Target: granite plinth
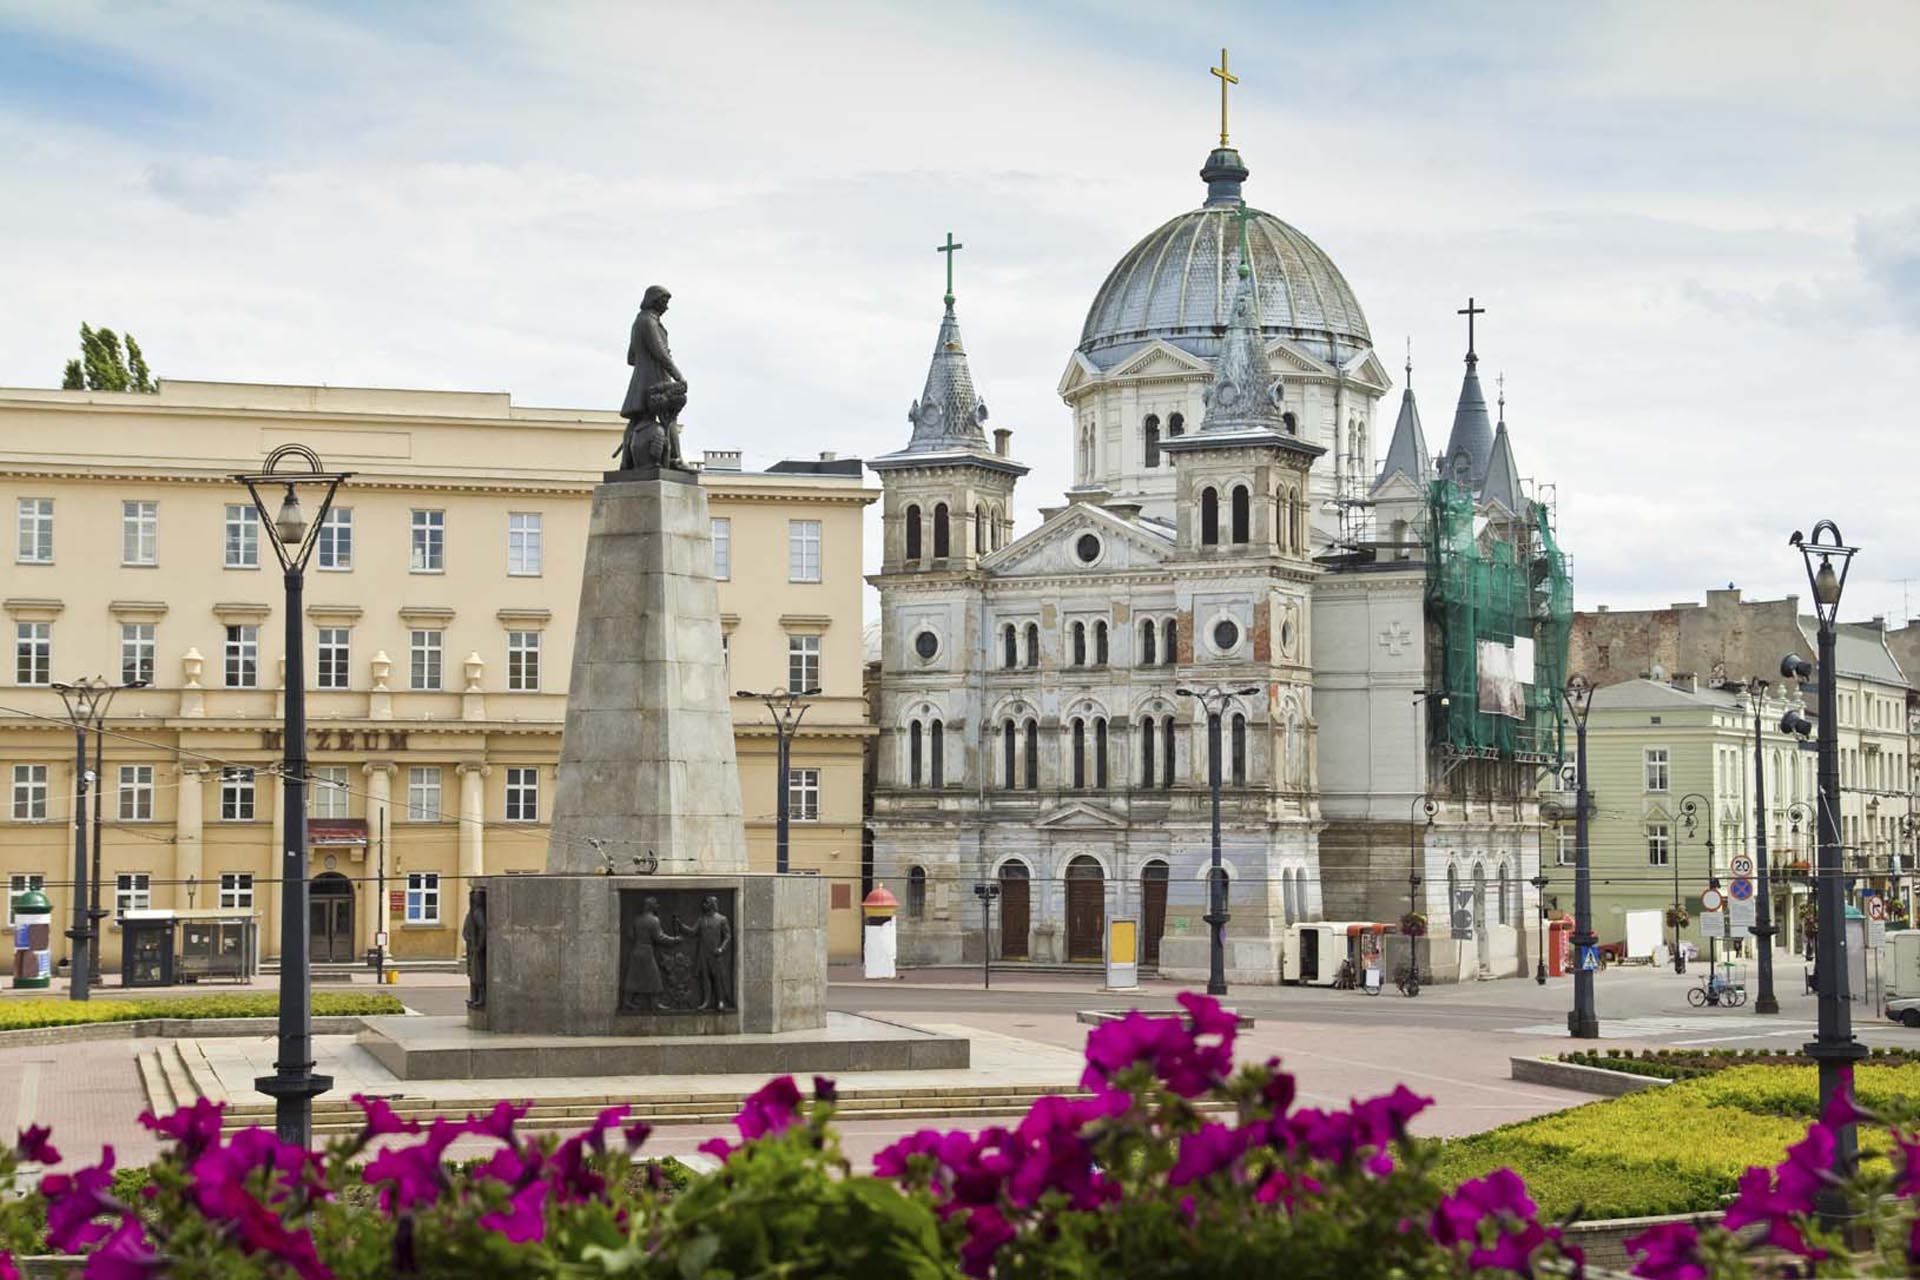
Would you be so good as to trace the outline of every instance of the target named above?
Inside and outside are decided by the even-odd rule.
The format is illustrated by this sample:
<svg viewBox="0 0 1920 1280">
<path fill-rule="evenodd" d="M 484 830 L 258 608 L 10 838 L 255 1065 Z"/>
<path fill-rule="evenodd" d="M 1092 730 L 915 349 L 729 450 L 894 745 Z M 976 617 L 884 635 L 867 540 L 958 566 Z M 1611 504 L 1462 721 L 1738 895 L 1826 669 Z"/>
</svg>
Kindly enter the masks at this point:
<svg viewBox="0 0 1920 1280">
<path fill-rule="evenodd" d="M 965 1069 L 971 1064 L 970 1042 L 966 1038 L 837 1011 L 826 1015 L 820 1026 L 807 1030 L 729 1035 L 578 1036 L 475 1031 L 457 1017 L 386 1016 L 365 1018 L 357 1043 L 397 1078 L 408 1080 L 463 1080 L 723 1074 L 769 1075 L 879 1071 Z"/>
</svg>

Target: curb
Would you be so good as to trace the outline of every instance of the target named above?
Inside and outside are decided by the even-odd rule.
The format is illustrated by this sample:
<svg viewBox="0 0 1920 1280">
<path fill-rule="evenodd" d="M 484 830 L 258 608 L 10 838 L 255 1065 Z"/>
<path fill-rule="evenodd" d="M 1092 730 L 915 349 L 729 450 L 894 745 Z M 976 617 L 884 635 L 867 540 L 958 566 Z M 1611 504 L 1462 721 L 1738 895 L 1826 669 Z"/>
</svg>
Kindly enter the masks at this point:
<svg viewBox="0 0 1920 1280">
<path fill-rule="evenodd" d="M 277 1017 L 210 1018 L 178 1018 L 156 1017 L 112 1022 L 74 1024 L 0 1031 L 0 1049 L 120 1039 L 271 1036 L 277 1031 Z M 363 1028 L 362 1015 L 325 1015 L 312 1018 L 312 1035 L 354 1034 Z"/>
<path fill-rule="evenodd" d="M 1544 1085 L 1608 1097 L 1615 1097 L 1668 1085 L 1669 1080 L 1548 1059 L 1528 1057 L 1511 1057 L 1510 1062 L 1510 1078 L 1517 1081 Z"/>
</svg>

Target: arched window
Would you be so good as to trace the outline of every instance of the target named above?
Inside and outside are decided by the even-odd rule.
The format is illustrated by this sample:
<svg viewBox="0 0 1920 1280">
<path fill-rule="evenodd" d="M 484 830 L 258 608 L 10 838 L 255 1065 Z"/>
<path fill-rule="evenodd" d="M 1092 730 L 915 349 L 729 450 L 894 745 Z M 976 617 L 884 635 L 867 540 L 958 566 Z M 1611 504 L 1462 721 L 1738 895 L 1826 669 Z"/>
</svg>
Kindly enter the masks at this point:
<svg viewBox="0 0 1920 1280">
<path fill-rule="evenodd" d="M 1170 415 L 1168 421 L 1168 437 L 1180 437 L 1184 432 L 1184 416 L 1177 412 Z"/>
<path fill-rule="evenodd" d="M 1031 623 L 1026 625 L 1025 642 L 1025 666 L 1029 668 L 1037 668 L 1039 664 L 1039 629 L 1037 624 Z"/>
<path fill-rule="evenodd" d="M 1162 788 L 1171 789 L 1174 784 L 1175 762 L 1176 757 L 1175 720 L 1172 715 L 1166 715 L 1162 723 Z"/>
<path fill-rule="evenodd" d="M 1160 421 L 1156 414 L 1147 414 L 1143 424 L 1144 450 L 1144 464 L 1148 469 L 1157 468 L 1160 464 Z"/>
<path fill-rule="evenodd" d="M 1104 717 L 1097 717 L 1094 721 L 1094 787 L 1102 791 L 1108 787 L 1108 720 Z"/>
<path fill-rule="evenodd" d="M 1072 785 L 1075 790 L 1084 789 L 1086 784 L 1085 756 L 1086 738 L 1086 728 L 1084 720 L 1076 717 L 1071 724 Z"/>
<path fill-rule="evenodd" d="M 1218 495 L 1216 489 L 1210 486 L 1203 489 L 1200 496 L 1200 544 L 1205 545 L 1217 545 L 1219 538 L 1219 524 Z"/>
<path fill-rule="evenodd" d="M 1039 744 L 1037 719 L 1029 718 L 1025 723 L 1025 738 L 1026 756 L 1024 769 L 1026 790 L 1037 790 L 1039 775 Z"/>
<path fill-rule="evenodd" d="M 1150 666 L 1155 662 L 1155 653 L 1157 624 L 1151 619 L 1146 619 L 1141 622 L 1140 628 L 1141 650 L 1139 658 L 1139 665 Z"/>
<path fill-rule="evenodd" d="M 943 722 L 939 719 L 932 719 L 928 726 L 930 765 L 930 783 L 932 787 L 938 788 L 944 785 L 944 741 Z"/>
<path fill-rule="evenodd" d="M 1164 665 L 1173 665 L 1177 663 L 1178 643 L 1178 628 L 1176 618 L 1165 619 L 1163 630 L 1163 650 L 1161 660 Z"/>
<path fill-rule="evenodd" d="M 1247 779 L 1247 722 L 1244 714 L 1236 712 L 1231 720 L 1231 778 L 1233 787 L 1245 787 Z"/>
<path fill-rule="evenodd" d="M 933 509 L 933 558 L 938 559 L 945 559 L 950 555 L 949 518 L 947 503 L 938 503 Z"/>
<path fill-rule="evenodd" d="M 1013 669 L 1018 665 L 1017 648 L 1017 635 L 1015 626 L 1010 623 L 1003 625 L 1002 633 L 1003 653 L 1003 666 L 1007 669 Z"/>
<path fill-rule="evenodd" d="M 1070 632 L 1071 652 L 1071 665 L 1078 667 L 1086 665 L 1087 655 L 1086 630 L 1084 622 L 1077 621 L 1071 624 Z"/>
<path fill-rule="evenodd" d="M 1142 719 L 1140 733 L 1141 774 L 1140 782 L 1143 787 L 1150 788 L 1155 784 L 1155 754 L 1156 726 L 1154 720 L 1150 715 Z"/>
<path fill-rule="evenodd" d="M 1290 489 L 1291 529 L 1290 540 L 1292 548 L 1297 552 L 1307 550 L 1307 526 L 1305 505 L 1298 489 Z"/>
<path fill-rule="evenodd" d="M 988 549 L 987 541 L 988 535 L 988 519 L 986 507 L 982 504 L 976 506 L 974 518 L 974 545 L 976 554 L 985 554 Z"/>
<path fill-rule="evenodd" d="M 1250 490 L 1244 486 L 1236 486 L 1231 493 L 1231 541 L 1236 544 L 1246 544 L 1250 537 Z"/>
<path fill-rule="evenodd" d="M 922 783 L 923 727 L 920 721 L 914 720 L 909 725 L 909 785 L 917 789 Z"/>
<path fill-rule="evenodd" d="M 1275 493 L 1273 504 L 1273 530 L 1276 546 L 1283 552 L 1289 550 L 1290 545 L 1288 536 L 1289 516 L 1286 492 L 1283 488 Z"/>
<path fill-rule="evenodd" d="M 917 920 L 924 919 L 926 914 L 927 880 L 927 873 L 924 867 L 914 866 L 909 870 L 907 892 L 907 914 L 909 919 Z"/>
<path fill-rule="evenodd" d="M 905 560 L 916 561 L 921 557 L 922 544 L 921 512 L 918 504 L 911 504 L 906 508 L 905 519 Z"/>
<path fill-rule="evenodd" d="M 1014 721 L 1009 717 L 1003 724 L 1003 787 L 1011 791 L 1016 787 L 1017 728 Z"/>
<path fill-rule="evenodd" d="M 990 538 L 992 550 L 998 551 L 1003 546 L 1004 516 L 1000 508 L 996 507 L 992 509 L 990 524 Z"/>
<path fill-rule="evenodd" d="M 1103 620 L 1097 620 L 1094 625 L 1094 661 L 1096 665 L 1104 666 L 1108 664 L 1109 658 L 1109 630 L 1108 623 Z"/>
</svg>

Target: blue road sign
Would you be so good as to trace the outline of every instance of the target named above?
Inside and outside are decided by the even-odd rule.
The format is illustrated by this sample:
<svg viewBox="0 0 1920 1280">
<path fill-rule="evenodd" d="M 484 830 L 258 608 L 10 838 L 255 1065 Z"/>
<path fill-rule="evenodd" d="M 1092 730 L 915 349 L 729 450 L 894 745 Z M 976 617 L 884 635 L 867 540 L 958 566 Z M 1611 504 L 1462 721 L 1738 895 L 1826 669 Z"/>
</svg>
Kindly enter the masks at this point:
<svg viewBox="0 0 1920 1280">
<path fill-rule="evenodd" d="M 1587 972 L 1597 971 L 1599 967 L 1599 950 L 1597 944 L 1585 944 L 1578 947 L 1578 958 L 1577 963 L 1579 970 Z"/>
<path fill-rule="evenodd" d="M 1754 886 L 1752 880 L 1745 878 L 1735 878 L 1729 884 L 1729 894 L 1734 900 L 1742 902 L 1750 900 L 1754 893 Z"/>
</svg>

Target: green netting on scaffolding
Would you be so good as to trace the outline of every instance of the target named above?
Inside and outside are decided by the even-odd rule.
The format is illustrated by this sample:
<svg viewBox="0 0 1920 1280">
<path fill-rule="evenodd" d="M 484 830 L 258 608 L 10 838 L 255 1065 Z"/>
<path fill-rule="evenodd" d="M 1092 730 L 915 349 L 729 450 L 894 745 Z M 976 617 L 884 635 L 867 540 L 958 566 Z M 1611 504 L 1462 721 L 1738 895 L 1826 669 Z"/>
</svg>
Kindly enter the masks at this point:
<svg viewBox="0 0 1920 1280">
<path fill-rule="evenodd" d="M 1563 709 L 1560 693 L 1565 681 L 1572 612 L 1572 590 L 1564 556 L 1554 538 L 1545 505 L 1535 502 L 1520 520 L 1483 520 L 1477 516 L 1472 492 L 1445 480 L 1434 481 L 1429 492 L 1427 610 L 1440 638 L 1438 685 L 1447 698 L 1445 708 L 1432 707 L 1435 736 L 1444 748 L 1483 757 L 1544 762 L 1562 755 Z M 1501 671 L 1481 672 L 1482 661 L 1518 661 L 1515 640 L 1532 640 L 1533 669 L 1509 681 Z"/>
</svg>

